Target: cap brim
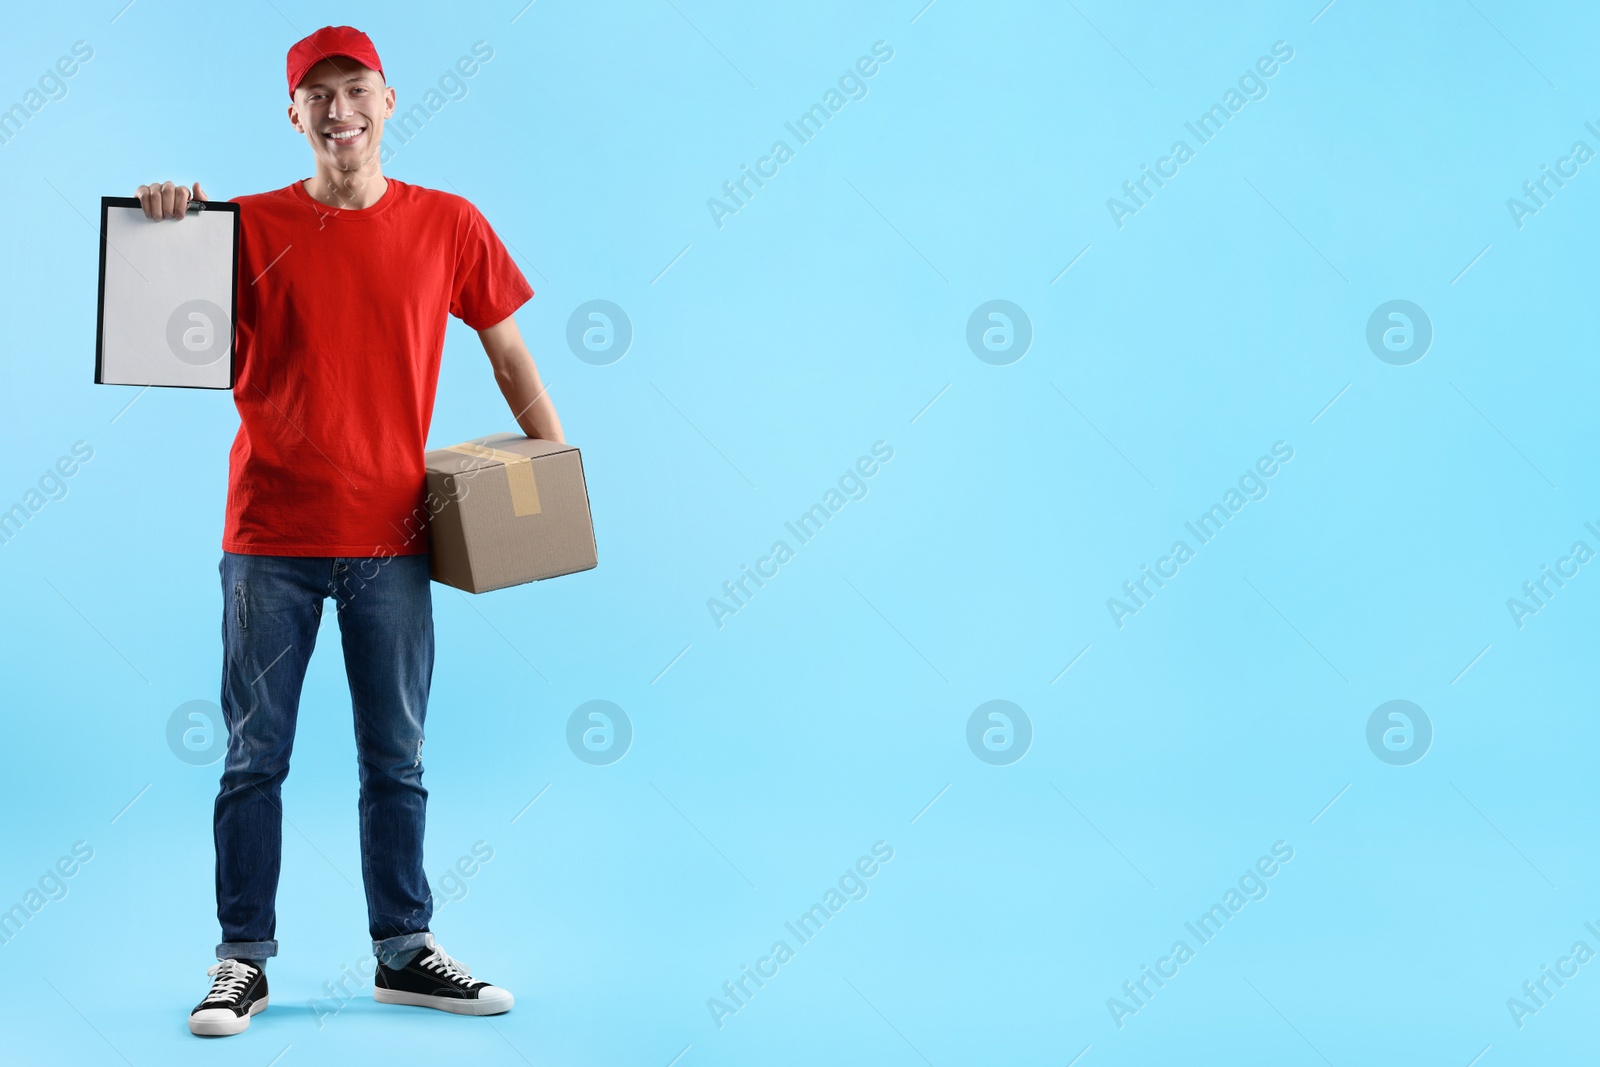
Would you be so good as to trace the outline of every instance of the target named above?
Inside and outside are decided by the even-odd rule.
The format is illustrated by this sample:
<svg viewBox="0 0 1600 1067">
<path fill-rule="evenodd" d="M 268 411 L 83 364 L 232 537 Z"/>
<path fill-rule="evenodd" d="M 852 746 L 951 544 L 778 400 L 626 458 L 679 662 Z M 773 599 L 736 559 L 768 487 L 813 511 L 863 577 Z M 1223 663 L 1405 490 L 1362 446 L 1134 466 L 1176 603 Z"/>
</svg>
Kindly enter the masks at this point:
<svg viewBox="0 0 1600 1067">
<path fill-rule="evenodd" d="M 369 66 L 360 58 L 345 52 L 334 51 L 322 54 L 302 71 L 300 72 L 294 87 L 288 91 L 292 99 L 295 92 L 300 88 L 309 72 L 318 63 L 324 60 L 334 58 L 345 58 L 368 70 L 374 71 L 384 78 L 381 68 L 376 68 Z"/>
</svg>

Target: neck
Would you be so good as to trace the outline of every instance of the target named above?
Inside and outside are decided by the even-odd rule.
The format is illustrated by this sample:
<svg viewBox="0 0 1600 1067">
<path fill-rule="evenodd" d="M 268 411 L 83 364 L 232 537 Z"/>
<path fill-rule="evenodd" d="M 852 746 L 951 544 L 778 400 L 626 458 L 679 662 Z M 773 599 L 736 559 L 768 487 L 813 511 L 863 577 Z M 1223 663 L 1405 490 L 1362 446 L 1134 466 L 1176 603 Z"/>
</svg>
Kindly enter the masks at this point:
<svg viewBox="0 0 1600 1067">
<path fill-rule="evenodd" d="M 318 160 L 315 176 L 303 183 L 308 195 L 319 202 L 338 209 L 361 210 L 375 205 L 387 191 L 387 181 L 382 174 L 379 158 L 375 154 L 353 171 L 337 170 Z"/>
</svg>

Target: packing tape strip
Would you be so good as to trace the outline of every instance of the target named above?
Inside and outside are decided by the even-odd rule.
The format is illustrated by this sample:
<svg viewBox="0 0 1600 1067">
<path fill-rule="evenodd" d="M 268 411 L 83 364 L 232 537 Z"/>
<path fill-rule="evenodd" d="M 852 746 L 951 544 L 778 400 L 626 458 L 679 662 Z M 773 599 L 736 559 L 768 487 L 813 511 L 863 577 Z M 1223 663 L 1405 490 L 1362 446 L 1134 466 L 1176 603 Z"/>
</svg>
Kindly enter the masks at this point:
<svg viewBox="0 0 1600 1067">
<path fill-rule="evenodd" d="M 502 463 L 506 473 L 514 514 L 520 516 L 541 513 L 541 506 L 531 458 L 471 442 L 447 446 L 446 450 L 474 457 L 492 459 Z"/>
</svg>

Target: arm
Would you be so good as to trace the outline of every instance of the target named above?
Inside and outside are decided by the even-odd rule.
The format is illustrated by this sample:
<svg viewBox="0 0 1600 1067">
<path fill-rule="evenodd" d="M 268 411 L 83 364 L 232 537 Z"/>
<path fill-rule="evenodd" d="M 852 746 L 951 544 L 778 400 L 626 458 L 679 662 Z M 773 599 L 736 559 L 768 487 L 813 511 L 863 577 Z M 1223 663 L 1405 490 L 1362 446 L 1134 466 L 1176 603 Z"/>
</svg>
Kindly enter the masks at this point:
<svg viewBox="0 0 1600 1067">
<path fill-rule="evenodd" d="M 520 428 L 529 437 L 565 443 L 560 421 L 546 389 L 541 382 L 536 366 L 521 337 L 513 317 L 508 317 L 501 322 L 478 332 L 500 388 Z"/>
</svg>

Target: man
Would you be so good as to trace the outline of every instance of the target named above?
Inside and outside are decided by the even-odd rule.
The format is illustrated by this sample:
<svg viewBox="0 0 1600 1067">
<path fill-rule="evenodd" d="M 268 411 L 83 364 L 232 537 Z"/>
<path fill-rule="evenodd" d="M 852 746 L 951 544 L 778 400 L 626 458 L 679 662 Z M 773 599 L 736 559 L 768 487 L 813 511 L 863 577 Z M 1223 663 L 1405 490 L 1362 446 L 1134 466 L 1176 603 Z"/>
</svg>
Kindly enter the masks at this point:
<svg viewBox="0 0 1600 1067">
<path fill-rule="evenodd" d="M 301 688 L 327 596 L 336 602 L 358 745 L 361 851 L 378 1001 L 484 1016 L 509 1010 L 512 993 L 475 978 L 435 942 L 429 928 L 432 904 L 422 858 L 427 791 L 421 783 L 423 731 L 434 656 L 423 459 L 449 313 L 476 329 L 516 421 L 528 436 L 563 441 L 560 422 L 511 315 L 533 292 L 482 215 L 463 198 L 384 177 L 378 156 L 383 130 L 397 103 L 371 41 L 357 29 L 327 26 L 291 47 L 287 60 L 290 123 L 312 147 L 315 175 L 276 191 L 240 197 L 236 400 L 241 422 L 231 453 L 227 512 L 220 569 L 224 602 L 222 707 L 230 740 L 214 813 L 217 907 L 222 933 L 210 993 L 189 1015 L 193 1034 L 240 1033 L 268 1002 L 265 961 L 277 953 L 274 904 L 281 862 L 281 785 L 288 771 Z M 183 219 L 188 201 L 206 194 L 170 182 L 140 186 L 136 194 L 151 219 Z"/>
</svg>

